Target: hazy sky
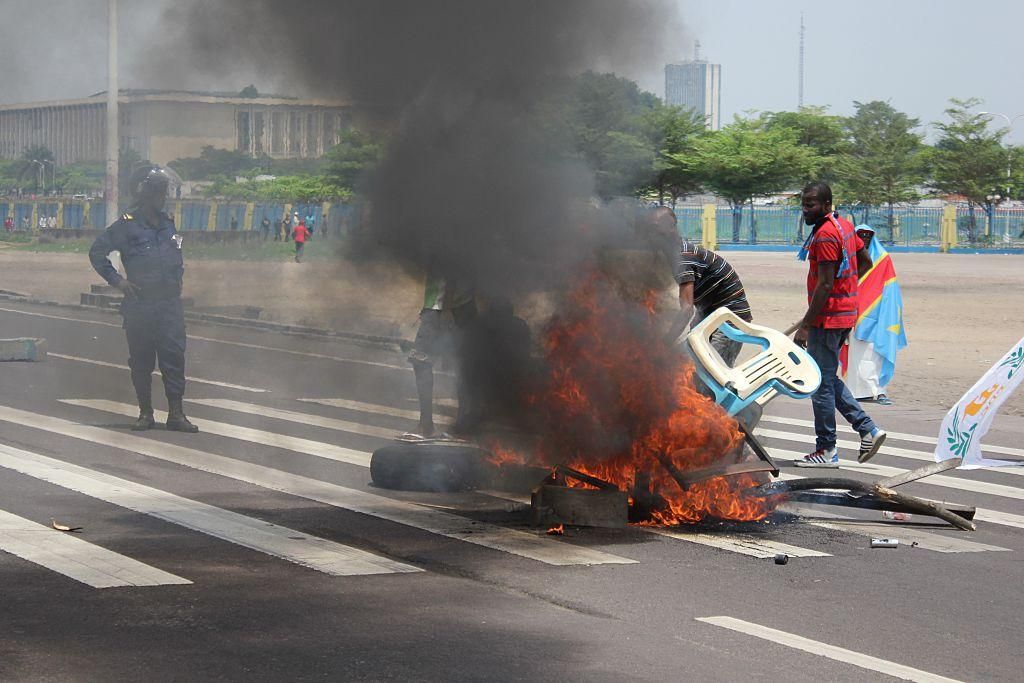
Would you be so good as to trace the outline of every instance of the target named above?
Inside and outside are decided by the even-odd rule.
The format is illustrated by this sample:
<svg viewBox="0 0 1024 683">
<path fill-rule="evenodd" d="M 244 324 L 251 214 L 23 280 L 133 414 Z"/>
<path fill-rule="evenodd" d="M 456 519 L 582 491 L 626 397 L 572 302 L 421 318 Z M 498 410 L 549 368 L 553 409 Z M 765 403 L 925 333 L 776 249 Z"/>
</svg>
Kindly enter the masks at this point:
<svg viewBox="0 0 1024 683">
<path fill-rule="evenodd" d="M 799 17 L 803 10 L 807 27 L 805 104 L 827 105 L 838 114 L 851 113 L 853 101 L 886 100 L 926 124 L 941 117 L 949 97 L 981 97 L 987 110 L 1009 114 L 1024 113 L 1024 74 L 1020 36 L 1024 25 L 1024 3 L 1011 0 L 817 0 L 677 0 L 687 28 L 664 61 L 692 58 L 694 38 L 700 39 L 705 59 L 722 64 L 723 122 L 746 110 L 779 110 L 795 108 L 797 101 L 797 60 Z M 106 0 L 0 0 L 0 103 L 83 97 L 105 88 Z M 122 87 L 186 87 L 215 90 L 237 90 L 253 81 L 260 90 L 288 92 L 290 83 L 286 73 L 256 73 L 244 63 L 232 67 L 233 76 L 213 83 L 176 69 L 174 52 L 160 47 L 161 38 L 171 32 L 160 26 L 161 8 L 171 0 L 121 0 Z M 167 65 L 158 82 L 145 81 L 131 68 L 140 51 L 161 50 Z M 652 64 L 648 70 L 627 74 L 658 95 L 664 95 L 662 64 Z M 1017 122 L 1012 142 L 1024 145 L 1024 117 Z M 301 49 L 301 45 L 266 45 L 266 50 Z"/>
</svg>

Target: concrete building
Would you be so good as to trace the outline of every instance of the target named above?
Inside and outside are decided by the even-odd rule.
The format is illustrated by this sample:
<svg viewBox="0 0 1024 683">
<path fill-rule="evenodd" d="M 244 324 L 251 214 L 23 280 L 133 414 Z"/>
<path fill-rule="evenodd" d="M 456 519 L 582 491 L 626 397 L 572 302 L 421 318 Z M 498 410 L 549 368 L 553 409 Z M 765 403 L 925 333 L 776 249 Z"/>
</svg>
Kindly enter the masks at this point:
<svg viewBox="0 0 1024 683">
<path fill-rule="evenodd" d="M 353 109 L 349 103 L 335 100 L 301 99 L 278 96 L 241 97 L 236 94 L 138 90 L 120 90 L 119 94 L 120 144 L 122 149 L 132 149 L 145 158 L 162 165 L 174 159 L 198 156 L 204 146 L 241 151 L 256 157 L 266 154 L 276 158 L 316 158 L 338 142 L 339 133 L 352 124 Z M 27 147 L 42 145 L 51 150 L 58 165 L 82 161 L 104 161 L 106 148 L 105 111 L 105 93 L 98 93 L 87 98 L 35 103 L 0 105 L 0 158 L 18 158 Z"/>
<path fill-rule="evenodd" d="M 721 65 L 708 63 L 702 60 L 694 60 L 665 65 L 665 100 L 667 104 L 692 109 L 705 118 L 707 127 L 711 130 L 719 130 L 721 123 L 720 116 L 721 94 Z"/>
</svg>

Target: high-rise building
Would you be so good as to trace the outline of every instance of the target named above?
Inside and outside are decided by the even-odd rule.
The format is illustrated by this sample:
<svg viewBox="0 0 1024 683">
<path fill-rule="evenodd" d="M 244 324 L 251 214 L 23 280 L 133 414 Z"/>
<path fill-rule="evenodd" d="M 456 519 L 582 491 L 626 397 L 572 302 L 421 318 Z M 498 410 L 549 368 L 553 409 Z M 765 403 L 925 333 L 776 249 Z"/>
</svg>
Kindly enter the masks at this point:
<svg viewBox="0 0 1024 683">
<path fill-rule="evenodd" d="M 709 63 L 703 60 L 695 60 L 669 64 L 665 65 L 665 100 L 667 104 L 692 109 L 704 118 L 707 126 L 711 131 L 720 129 L 721 65 Z"/>
</svg>

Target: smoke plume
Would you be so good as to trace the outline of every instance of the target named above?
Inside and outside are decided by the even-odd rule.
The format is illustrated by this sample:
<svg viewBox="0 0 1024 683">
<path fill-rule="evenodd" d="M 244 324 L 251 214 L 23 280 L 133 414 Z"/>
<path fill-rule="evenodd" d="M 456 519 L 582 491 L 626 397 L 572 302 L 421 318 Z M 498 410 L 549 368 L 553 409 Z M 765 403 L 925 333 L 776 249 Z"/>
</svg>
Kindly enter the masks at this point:
<svg viewBox="0 0 1024 683">
<path fill-rule="evenodd" d="M 391 137 L 386 158 L 374 174 L 369 193 L 372 211 L 364 247 L 379 249 L 402 264 L 474 282 L 480 292 L 508 294 L 554 284 L 603 239 L 602 220 L 582 213 L 592 190 L 592 173 L 570 155 L 556 152 L 539 110 L 565 87 L 565 77 L 589 68 L 626 72 L 661 69 L 663 45 L 681 34 L 673 3 L 663 0 L 254 0 L 223 0 L 171 6 L 164 24 L 182 32 L 167 37 L 192 68 L 210 76 L 228 76 L 240 69 L 262 72 L 273 84 L 288 83 L 292 92 L 343 97 L 390 126 Z"/>
</svg>

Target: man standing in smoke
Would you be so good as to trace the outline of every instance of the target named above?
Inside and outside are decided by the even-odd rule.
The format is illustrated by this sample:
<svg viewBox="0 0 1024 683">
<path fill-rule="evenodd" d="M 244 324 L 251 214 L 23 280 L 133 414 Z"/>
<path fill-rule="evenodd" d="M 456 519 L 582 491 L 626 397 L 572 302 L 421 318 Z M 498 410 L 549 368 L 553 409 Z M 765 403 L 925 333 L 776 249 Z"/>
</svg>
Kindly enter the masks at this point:
<svg viewBox="0 0 1024 683">
<path fill-rule="evenodd" d="M 184 268 L 181 248 L 182 238 L 176 232 L 172 217 L 163 211 L 169 187 L 169 176 L 159 166 L 143 166 L 131 175 L 132 208 L 96 239 L 89 251 L 91 265 L 106 281 L 124 294 L 121 310 L 129 349 L 129 365 L 140 411 L 138 418 L 131 427 L 133 431 L 145 431 L 155 426 L 151 395 L 151 382 L 154 365 L 158 360 L 169 407 L 166 424 L 167 430 L 193 433 L 199 430 L 185 416 L 182 405 L 185 386 L 185 357 L 186 337 L 181 296 Z M 121 277 L 107 256 L 115 250 L 120 252 L 127 277 Z"/>
</svg>

